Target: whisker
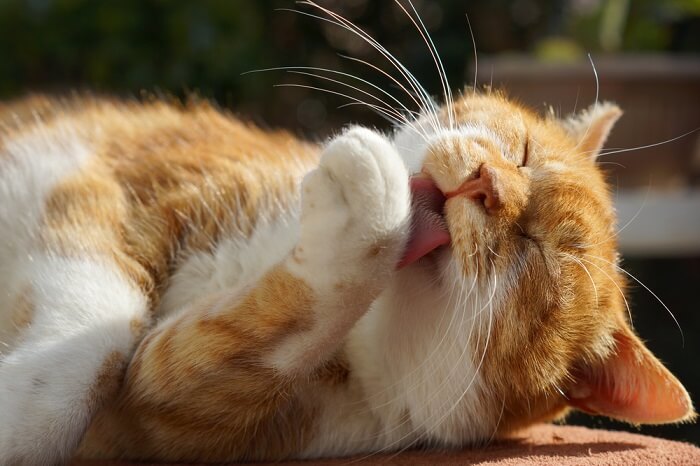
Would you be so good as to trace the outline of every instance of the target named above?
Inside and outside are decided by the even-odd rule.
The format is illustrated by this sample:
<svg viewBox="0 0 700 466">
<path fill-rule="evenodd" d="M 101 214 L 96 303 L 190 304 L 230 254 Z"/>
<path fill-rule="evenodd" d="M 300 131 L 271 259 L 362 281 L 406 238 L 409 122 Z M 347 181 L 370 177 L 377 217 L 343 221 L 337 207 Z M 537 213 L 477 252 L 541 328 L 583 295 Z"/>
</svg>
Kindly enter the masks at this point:
<svg viewBox="0 0 700 466">
<path fill-rule="evenodd" d="M 361 103 L 357 102 L 350 102 L 348 103 L 342 104 L 336 107 L 338 109 L 344 108 L 357 105 L 361 105 Z M 415 116 L 418 114 L 414 111 L 408 110 L 408 112 L 411 116 Z M 414 125 L 406 120 L 405 124 L 409 124 L 415 128 L 418 128 Z M 397 108 L 393 107 L 388 107 L 397 110 L 399 110 Z"/>
<path fill-rule="evenodd" d="M 624 169 L 628 168 L 624 165 L 616 162 L 602 161 L 597 161 L 597 164 L 600 165 L 612 165 L 620 167 Z"/>
<path fill-rule="evenodd" d="M 467 22 L 468 28 L 472 42 L 473 49 L 474 55 L 474 73 L 473 90 L 476 94 L 477 88 L 478 66 L 478 57 L 475 39 L 473 31 L 468 14 L 465 15 Z M 490 86 L 492 86 L 493 78 L 493 68 L 492 66 L 491 75 L 491 82 Z"/>
<path fill-rule="evenodd" d="M 650 190 L 650 185 L 647 185 L 647 189 L 642 203 L 638 209 L 635 213 L 624 225 L 601 240 L 595 243 L 587 243 L 582 246 L 590 248 L 604 243 L 617 236 L 633 222 L 638 217 L 645 206 L 647 201 Z"/>
<path fill-rule="evenodd" d="M 406 93 L 417 106 L 420 110 L 424 108 L 422 104 L 422 98 L 419 94 L 408 89 L 403 85 L 393 76 L 381 68 L 369 62 L 356 57 L 354 57 L 338 53 L 338 56 L 345 59 L 358 62 L 371 68 L 379 72 L 386 77 L 396 84 L 400 89 Z M 411 113 L 415 115 L 420 115 L 419 112 L 412 111 Z M 421 103 L 417 100 L 415 99 L 421 99 Z"/>
<path fill-rule="evenodd" d="M 679 136 L 663 141 L 657 143 L 640 146 L 635 147 L 609 151 L 607 152 L 601 152 L 599 156 L 604 156 L 616 154 L 626 152 L 637 150 L 652 148 L 661 145 L 673 142 L 696 132 L 700 130 L 700 126 Z"/>
<path fill-rule="evenodd" d="M 587 54 L 587 55 L 590 62 L 594 74 L 596 85 L 596 92 L 594 104 L 594 107 L 598 105 L 599 99 L 599 93 L 600 89 L 598 73 L 590 53 Z"/>
<path fill-rule="evenodd" d="M 648 199 L 649 194 L 650 190 L 650 185 L 647 185 L 647 189 L 646 189 L 644 198 L 640 206 L 633 216 L 620 228 L 616 231 L 615 235 L 617 235 L 624 230 L 638 217 L 645 206 Z"/>
<path fill-rule="evenodd" d="M 598 290 L 594 280 L 592 276 L 587 268 L 579 259 L 572 255 L 567 253 L 563 254 L 568 257 L 576 263 L 581 266 L 584 271 L 588 276 L 593 288 L 595 297 L 596 307 L 600 306 L 599 305 L 599 299 Z M 631 320 L 631 313 L 630 315 L 630 322 Z M 624 294 L 623 297 L 624 299 Z"/>
<path fill-rule="evenodd" d="M 426 357 L 415 367 L 409 372 L 403 375 L 389 387 L 374 395 L 385 392 L 390 388 L 396 386 L 401 382 L 407 379 L 418 372 L 422 368 L 434 360 L 434 358 L 440 351 L 442 345 L 446 343 L 452 327 L 455 322 L 456 312 L 450 312 L 451 316 L 446 329 L 442 334 L 442 338 L 434 347 L 430 354 Z M 448 298 L 447 309 L 460 308 L 459 302 L 462 302 L 466 287 L 464 284 L 464 279 L 459 283 L 454 279 Z M 413 385 L 406 388 L 404 393 L 409 393 L 420 387 L 421 380 L 417 380 Z M 454 306 L 451 304 L 455 289 L 459 290 L 459 295 L 456 299 L 458 303 Z M 393 399 L 374 407 L 374 409 L 388 405 L 396 401 Z M 476 284 L 476 280 L 472 282 L 472 286 L 466 293 L 468 298 L 471 294 Z M 390 433 L 402 426 L 406 422 L 402 422 L 385 433 Z M 442 313 L 440 324 L 436 328 L 440 328 L 446 313 Z M 439 393 L 441 386 L 435 392 Z M 451 341 L 453 347 L 455 341 Z"/>
<path fill-rule="evenodd" d="M 487 249 L 495 256 L 501 258 L 503 258 L 504 257 L 500 255 L 495 252 L 491 247 L 487 245 Z"/>
<path fill-rule="evenodd" d="M 577 109 L 577 105 L 579 100 L 580 95 L 580 91 L 581 89 L 579 85 L 577 88 L 577 90 L 575 100 L 572 113 L 575 114 Z"/>
<path fill-rule="evenodd" d="M 451 376 L 454 370 L 451 370 L 437 386 L 426 402 L 428 406 L 437 398 L 441 397 L 445 388 L 449 386 Z M 416 434 L 424 426 L 417 425 L 406 434 L 393 442 L 390 447 L 394 445 L 399 444 L 404 440 L 411 436 Z M 465 287 L 463 285 L 464 278 L 460 278 L 461 286 L 459 286 L 460 293 L 454 309 L 463 309 L 463 295 Z M 445 354 L 440 363 L 444 364 L 446 360 L 450 357 L 450 352 L 456 343 L 456 339 L 452 338 L 450 347 L 446 349 Z M 464 322 L 464 316 L 465 312 L 462 312 L 458 329 L 462 329 Z M 454 319 L 451 319 L 450 324 L 443 335 L 450 335 L 452 324 Z M 405 447 L 403 447 L 400 451 L 410 448 L 416 441 L 409 442 Z M 467 348 L 465 347 L 458 358 L 458 362 L 462 360 Z M 470 328 L 470 336 L 473 329 L 473 324 Z M 453 312 L 453 317 L 457 315 L 457 312 Z M 439 367 L 436 363 L 435 368 Z"/>
<path fill-rule="evenodd" d="M 593 262 L 585 259 L 580 258 L 581 261 L 584 261 L 595 267 L 609 279 L 617 289 L 621 296 L 625 305 L 628 314 L 630 325 L 634 326 L 633 325 L 633 320 L 631 310 L 628 302 L 623 291 L 614 279 L 603 269 Z"/>
<path fill-rule="evenodd" d="M 445 332 L 442 339 L 434 349 L 431 354 L 409 372 L 402 375 L 397 380 L 385 385 L 382 389 L 366 396 L 363 401 L 370 400 L 390 391 L 393 388 L 400 384 L 409 377 L 418 372 L 418 370 L 433 360 L 434 355 L 437 353 L 449 332 Z M 393 404 L 397 400 L 403 395 L 400 394 L 378 405 L 373 405 L 362 410 L 366 412 Z M 405 425 L 410 420 L 405 420 L 387 431 L 381 432 L 366 439 L 369 440 L 376 438 L 380 435 L 387 435 Z M 457 285 L 456 281 L 452 281 L 452 286 L 447 294 L 448 305 L 451 302 Z M 404 389 L 404 393 L 409 393 L 419 386 L 420 379 L 412 385 Z M 446 313 L 442 312 L 437 328 L 441 328 L 444 321 Z M 431 289 L 440 278 L 439 277 L 427 285 L 425 290 Z M 450 323 L 448 323 L 448 330 L 452 325 L 455 314 L 451 313 Z M 460 294 L 464 290 L 460 288 Z"/>
<path fill-rule="evenodd" d="M 661 304 L 671 317 L 679 330 L 681 335 L 682 343 L 683 348 L 684 346 L 684 334 L 682 329 L 678 321 L 675 316 L 664 302 L 647 286 L 636 277 L 632 274 L 618 265 L 599 257 L 591 255 L 584 254 L 588 256 L 608 263 L 631 278 L 648 292 Z"/>
<path fill-rule="evenodd" d="M 430 404 L 434 398 L 439 397 L 444 388 L 448 386 L 450 377 L 459 366 L 459 361 L 462 360 L 468 348 L 466 344 L 458 358 L 458 363 L 453 367 L 443 381 L 434 391 L 427 403 Z M 466 309 L 466 303 L 463 301 L 470 296 L 472 290 L 478 281 L 475 277 L 472 287 L 465 297 L 464 294 L 466 287 L 464 284 L 464 278 L 460 278 L 459 289 L 459 296 L 455 305 L 450 307 L 453 309 Z M 416 426 L 411 431 L 399 438 L 384 447 L 384 451 L 391 449 L 394 446 L 399 444 L 409 437 L 417 433 L 421 426 Z M 441 341 L 445 341 L 445 338 L 450 334 L 453 322 L 457 312 L 452 312 L 452 316 Z M 488 306 L 488 302 L 470 320 L 472 320 L 484 310 Z M 459 325 L 460 330 L 463 326 L 464 322 L 464 311 Z M 449 352 L 447 350 L 442 362 L 444 363 L 449 356 Z M 471 339 L 471 335 L 474 327 L 472 324 L 467 342 Z M 452 338 L 450 350 L 456 344 L 456 340 Z M 416 442 L 414 441 L 405 446 L 402 450 L 408 448 Z M 393 428 L 388 432 L 392 432 L 405 423 L 403 423 Z M 457 284 L 457 279 L 452 283 Z M 476 290 L 478 296 L 478 287 Z M 417 387 L 418 383 L 413 386 Z M 427 359 L 423 362 L 431 360 Z"/>
<path fill-rule="evenodd" d="M 304 75 L 321 79 L 341 85 L 347 87 L 370 97 L 383 104 L 384 108 L 393 110 L 400 114 L 400 111 L 372 93 L 366 91 L 350 84 L 325 76 L 313 73 L 301 71 L 293 70 L 288 70 L 287 72 L 294 74 Z M 404 121 L 409 125 L 409 120 L 404 117 Z M 378 88 L 379 90 L 385 92 L 388 96 L 394 97 L 382 90 Z M 404 109 L 409 112 L 411 110 Z M 397 100 L 401 106 L 402 104 Z"/>
<path fill-rule="evenodd" d="M 362 59 L 345 55 L 339 53 L 338 56 L 345 59 L 355 61 L 374 69 L 388 78 L 392 81 L 403 91 L 409 96 L 419 109 L 423 108 L 422 104 L 417 99 L 421 99 L 421 96 L 409 90 L 395 78 L 392 75 L 375 65 Z M 424 141 L 428 142 L 428 136 L 422 124 L 416 125 L 421 115 L 420 113 L 413 110 L 406 109 L 414 119 L 413 129 L 422 137 Z M 428 120 L 432 128 L 437 132 L 434 122 Z"/>
<path fill-rule="evenodd" d="M 404 7 L 399 0 L 394 0 L 397 5 L 401 8 L 414 25 L 423 39 L 435 63 L 442 86 L 448 112 L 448 116 L 450 124 L 450 128 L 454 128 L 454 115 L 452 109 L 452 96 L 451 91 L 443 64 L 441 58 L 427 29 L 411 0 L 407 0 L 420 24 L 420 28 L 415 20 Z"/>
<path fill-rule="evenodd" d="M 456 363 L 445 377 L 444 380 L 435 391 L 433 396 L 428 401 L 428 405 L 435 398 L 439 396 L 444 388 L 448 386 L 451 377 L 460 366 L 463 359 L 467 352 L 474 328 L 473 320 L 479 316 L 479 323 L 476 327 L 480 330 L 481 326 L 481 315 L 485 309 L 489 308 L 495 295 L 496 287 L 494 286 L 493 292 L 488 301 L 476 314 L 469 319 L 472 323 L 466 342 L 458 358 Z M 481 364 L 480 364 L 465 391 L 460 396 L 455 404 L 443 415 L 438 420 L 434 425 L 434 427 L 438 426 L 454 409 L 465 395 L 468 390 L 475 379 L 478 373 Z M 466 308 L 466 303 L 460 296 L 459 303 L 454 309 L 463 309 L 461 322 L 458 328 L 462 329 L 464 322 L 464 316 Z M 417 426 L 410 432 L 394 442 L 390 446 L 397 444 L 409 436 L 417 432 L 420 427 Z M 451 348 L 456 344 L 457 340 L 453 339 Z M 409 447 L 415 442 L 412 442 L 402 449 L 403 450 Z M 465 290 L 463 282 L 460 289 Z M 474 283 L 478 283 L 478 279 L 474 278 Z M 486 346 L 488 346 L 488 336 Z M 489 326 L 489 335 L 490 333 L 490 324 Z M 462 282 L 465 280 L 462 277 Z M 446 333 L 449 333 L 449 328 Z M 477 275 L 478 277 L 478 268 Z M 477 294 L 478 296 L 478 287 Z"/>
<path fill-rule="evenodd" d="M 339 71 L 320 67 L 302 66 L 293 66 L 289 67 L 275 67 L 248 71 L 240 74 L 242 75 L 260 72 L 273 71 L 285 71 L 290 73 L 305 74 L 324 79 L 330 79 L 320 75 L 309 73 L 304 73 L 303 70 L 307 70 L 325 72 L 340 75 L 354 79 L 368 85 L 384 94 L 395 102 L 405 111 L 414 115 L 417 113 L 408 109 L 403 103 L 390 93 L 369 81 L 349 73 Z M 386 102 L 371 94 L 367 93 L 387 106 L 390 107 Z M 349 84 L 339 81 L 334 81 L 349 87 Z M 364 93 L 366 91 L 360 91 Z"/>
<path fill-rule="evenodd" d="M 486 442 L 486 444 L 490 444 L 493 440 L 498 432 L 498 428 L 502 419 L 504 413 L 505 407 L 505 397 L 503 397 L 501 410 L 498 418 L 494 426 L 493 432 L 489 438 Z"/>
<path fill-rule="evenodd" d="M 484 347 L 478 364 L 471 379 L 462 393 L 447 412 L 441 417 L 435 425 L 436 428 L 458 405 L 466 395 L 479 374 L 487 353 L 490 340 L 493 316 L 493 299 L 495 296 L 497 288 L 497 278 L 496 274 L 493 274 L 493 291 L 490 296 L 486 306 L 489 310 L 489 320 Z M 490 260 L 492 270 L 494 266 L 493 260 Z"/>
<path fill-rule="evenodd" d="M 386 118 L 391 122 L 395 124 L 401 122 L 404 116 L 392 109 L 388 109 L 384 107 L 366 102 L 344 93 L 314 86 L 292 83 L 275 84 L 274 87 L 296 87 L 309 89 L 323 92 L 347 98 L 359 104 L 368 106 L 378 112 L 382 116 Z"/>
<path fill-rule="evenodd" d="M 408 129 L 415 133 L 419 137 L 426 143 L 430 142 L 427 135 L 422 131 L 422 126 L 420 130 L 416 125 L 405 120 L 400 121 L 395 121 L 391 123 L 395 132 L 397 128 L 398 129 Z M 337 106 L 338 109 L 350 106 L 359 105 L 364 105 L 360 102 L 351 102 Z M 396 148 L 404 151 L 406 147 L 396 144 L 396 142 L 392 141 Z"/>
<path fill-rule="evenodd" d="M 598 74 L 590 52 L 587 55 L 592 68 L 595 79 L 596 87 L 596 93 L 593 108 L 597 107 L 599 99 L 599 90 L 600 88 L 599 83 L 599 79 Z M 579 140 L 575 148 L 578 148 L 581 144 L 586 138 L 588 134 L 593 123 L 593 121 L 591 121 L 585 131 L 583 135 Z"/>
<path fill-rule="evenodd" d="M 457 359 L 457 364 L 455 364 L 447 375 L 429 397 L 425 404 L 430 405 L 435 399 L 440 397 L 444 389 L 450 386 L 450 378 L 466 354 L 468 347 L 466 344 Z M 464 285 L 465 277 L 459 277 L 459 289 L 460 291 L 456 305 L 453 309 L 463 309 L 458 327 L 460 334 L 464 324 L 465 305 L 461 304 L 465 298 L 464 295 L 465 286 Z M 445 355 L 440 362 L 443 365 L 449 357 L 451 351 L 457 343 L 457 339 L 452 338 L 450 347 L 445 351 Z M 398 443 L 407 438 L 418 433 L 420 426 L 416 426 L 407 434 L 395 441 L 394 444 Z M 394 456 L 413 446 L 418 439 L 418 438 L 407 443 L 404 447 L 400 448 Z M 443 335 L 446 336 L 450 334 L 453 319 L 451 319 L 450 324 Z M 474 326 L 470 326 L 470 336 Z M 458 313 L 452 312 L 453 317 Z M 413 386 L 419 387 L 418 383 Z M 458 281 L 454 280 L 455 285 Z M 437 363 L 434 367 L 438 367 Z"/>
<path fill-rule="evenodd" d="M 336 20 L 334 21 L 313 14 L 305 13 L 310 16 L 330 22 L 339 26 L 353 33 L 364 40 L 389 61 L 399 72 L 408 83 L 418 94 L 422 96 L 423 105 L 422 106 L 433 121 L 436 131 L 439 127 L 439 121 L 437 118 L 437 110 L 429 95 L 425 89 L 410 71 L 384 47 L 380 44 L 364 30 L 342 16 L 322 6 L 311 0 L 304 0 L 299 3 L 311 6 L 320 10 Z"/>
<path fill-rule="evenodd" d="M 561 388 L 556 384 L 554 386 L 555 389 L 563 398 L 568 400 L 569 398 Z"/>
<path fill-rule="evenodd" d="M 292 9 L 282 8 L 278 10 L 293 12 L 301 15 L 308 16 L 335 25 L 356 35 L 365 41 L 381 54 L 393 66 L 400 72 L 403 78 L 407 80 L 408 84 L 413 87 L 413 81 L 407 76 L 403 72 L 401 63 L 370 35 L 350 21 L 310 1 L 300 1 L 299 3 L 315 7 L 338 20 L 334 20 L 310 13 Z M 377 67 L 373 67 L 387 76 L 392 76 Z M 339 54 L 339 56 L 362 61 L 362 60 L 352 57 Z M 418 106 L 423 108 L 425 101 L 421 98 L 423 102 Z M 414 88 L 419 95 L 418 90 Z"/>
</svg>

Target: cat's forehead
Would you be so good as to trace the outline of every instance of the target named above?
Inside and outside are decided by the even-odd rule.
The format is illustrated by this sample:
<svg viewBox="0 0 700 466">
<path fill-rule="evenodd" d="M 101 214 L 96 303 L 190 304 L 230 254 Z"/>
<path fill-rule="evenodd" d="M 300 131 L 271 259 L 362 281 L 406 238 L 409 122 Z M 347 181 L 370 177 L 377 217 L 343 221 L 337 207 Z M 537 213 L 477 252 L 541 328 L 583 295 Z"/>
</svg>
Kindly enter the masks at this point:
<svg viewBox="0 0 700 466">
<path fill-rule="evenodd" d="M 443 110 L 443 118 L 449 120 L 449 114 L 452 113 L 455 126 L 460 129 L 478 127 L 487 132 L 491 137 L 504 145 L 504 149 L 511 151 L 517 151 L 521 149 L 526 141 L 533 142 L 529 149 L 545 157 L 543 161 L 550 161 L 557 160 L 566 164 L 568 161 L 566 155 L 571 151 L 572 143 L 557 120 L 550 118 L 544 117 L 523 106 L 499 93 L 489 94 L 472 94 L 462 97 L 454 102 L 452 106 L 446 106 Z M 465 136 L 469 136 L 469 132 L 464 132 Z"/>
<path fill-rule="evenodd" d="M 480 94 L 466 95 L 455 101 L 451 107 L 456 125 L 478 122 L 493 128 L 521 132 L 526 131 L 529 124 L 534 123 L 535 117 L 531 112 L 500 94 Z M 449 108 L 444 109 L 449 112 Z"/>
</svg>

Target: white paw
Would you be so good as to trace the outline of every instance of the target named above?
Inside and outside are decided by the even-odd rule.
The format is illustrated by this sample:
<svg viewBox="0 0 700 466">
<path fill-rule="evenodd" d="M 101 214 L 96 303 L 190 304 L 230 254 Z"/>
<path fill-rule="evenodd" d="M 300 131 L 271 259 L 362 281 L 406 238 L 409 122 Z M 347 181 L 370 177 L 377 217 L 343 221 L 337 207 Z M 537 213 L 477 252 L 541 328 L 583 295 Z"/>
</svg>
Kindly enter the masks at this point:
<svg viewBox="0 0 700 466">
<path fill-rule="evenodd" d="M 353 127 L 331 141 L 325 149 L 318 168 L 309 174 L 304 181 L 302 195 L 301 240 L 293 254 L 300 264 L 308 262 L 316 273 L 337 279 L 339 275 L 351 281 L 383 277 L 369 274 L 385 275 L 393 270 L 403 251 L 408 237 L 410 220 L 410 196 L 407 172 L 400 157 L 389 140 L 374 131 L 359 127 Z"/>
<path fill-rule="evenodd" d="M 0 423 L 0 465 L 32 465 L 51 464 L 66 461 L 77 444 L 83 429 L 87 424 L 87 410 L 81 406 L 86 402 L 78 397 L 84 392 L 83 387 L 73 382 L 66 373 L 66 381 L 59 378 L 62 374 L 43 366 L 41 359 L 47 359 L 42 348 L 37 350 L 37 357 L 16 357 L 12 354 L 0 363 Z"/>
</svg>

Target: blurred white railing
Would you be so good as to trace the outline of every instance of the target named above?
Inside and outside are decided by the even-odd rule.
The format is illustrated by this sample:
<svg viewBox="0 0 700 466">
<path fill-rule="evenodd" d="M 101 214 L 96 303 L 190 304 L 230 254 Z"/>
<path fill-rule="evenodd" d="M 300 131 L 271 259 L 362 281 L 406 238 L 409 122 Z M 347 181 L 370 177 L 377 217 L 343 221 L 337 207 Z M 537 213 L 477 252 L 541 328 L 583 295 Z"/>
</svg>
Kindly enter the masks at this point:
<svg viewBox="0 0 700 466">
<path fill-rule="evenodd" d="M 645 191 L 619 191 L 615 197 L 619 227 L 619 242 L 622 253 L 627 256 L 643 257 L 664 256 L 670 257 L 700 255 L 700 188 L 665 192 Z"/>
</svg>

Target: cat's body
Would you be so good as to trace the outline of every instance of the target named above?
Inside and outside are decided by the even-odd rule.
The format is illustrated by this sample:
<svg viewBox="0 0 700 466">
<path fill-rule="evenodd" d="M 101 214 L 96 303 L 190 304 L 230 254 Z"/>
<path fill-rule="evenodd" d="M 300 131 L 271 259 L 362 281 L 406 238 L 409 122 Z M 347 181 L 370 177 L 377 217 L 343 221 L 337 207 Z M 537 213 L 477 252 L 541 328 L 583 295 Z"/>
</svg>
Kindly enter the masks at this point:
<svg viewBox="0 0 700 466">
<path fill-rule="evenodd" d="M 483 442 L 516 427 L 558 416 L 571 405 L 634 422 L 667 422 L 692 417 L 692 406 L 683 388 L 647 351 L 628 328 L 615 247 L 614 216 L 603 177 L 593 160 L 620 111 L 607 104 L 568 122 L 539 117 L 497 95 L 468 94 L 450 107 L 387 136 L 361 127 L 348 130 L 323 147 L 301 141 L 285 133 L 264 132 L 202 103 L 182 109 L 159 102 L 143 104 L 84 99 L 61 102 L 31 98 L 0 111 L 0 338 L 6 345 L 0 353 L 0 464 L 52 462 L 69 458 L 77 447 L 82 456 L 195 461 L 333 456 L 425 445 L 456 446 Z M 396 264 L 412 250 L 410 174 L 439 190 L 440 226 L 425 227 L 449 231 L 452 245 L 423 251 L 397 271 Z"/>
</svg>

